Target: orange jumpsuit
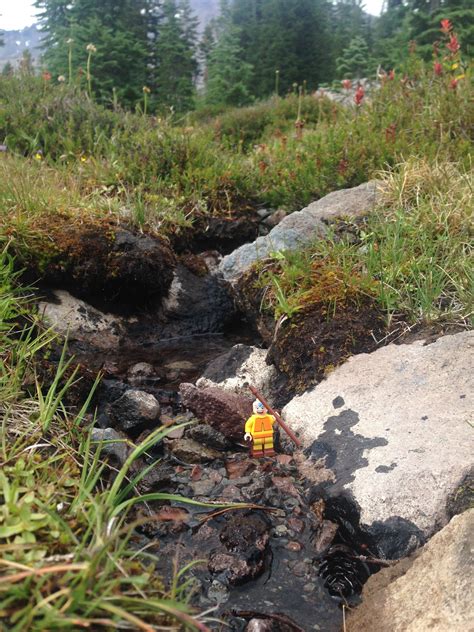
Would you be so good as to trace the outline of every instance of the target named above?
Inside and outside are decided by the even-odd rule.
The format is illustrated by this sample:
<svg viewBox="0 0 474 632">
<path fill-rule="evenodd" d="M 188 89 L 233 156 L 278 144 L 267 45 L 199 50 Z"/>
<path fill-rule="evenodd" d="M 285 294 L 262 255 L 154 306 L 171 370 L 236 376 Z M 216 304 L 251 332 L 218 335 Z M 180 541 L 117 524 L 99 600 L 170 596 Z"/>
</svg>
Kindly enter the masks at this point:
<svg viewBox="0 0 474 632">
<path fill-rule="evenodd" d="M 266 413 L 264 414 L 253 414 L 247 421 L 245 425 L 245 433 L 249 433 L 252 437 L 252 447 L 251 452 L 252 456 L 258 457 L 263 455 L 270 456 L 275 454 L 274 450 L 273 425 L 275 422 L 275 417 Z"/>
</svg>

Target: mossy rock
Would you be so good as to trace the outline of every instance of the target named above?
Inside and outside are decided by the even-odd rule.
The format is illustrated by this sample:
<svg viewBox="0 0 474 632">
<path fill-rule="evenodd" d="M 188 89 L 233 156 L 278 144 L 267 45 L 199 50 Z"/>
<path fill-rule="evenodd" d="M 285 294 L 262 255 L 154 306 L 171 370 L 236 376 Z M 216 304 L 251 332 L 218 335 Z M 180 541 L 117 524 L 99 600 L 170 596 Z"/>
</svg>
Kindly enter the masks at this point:
<svg viewBox="0 0 474 632">
<path fill-rule="evenodd" d="M 24 279 L 34 283 L 38 281 L 50 286 L 68 289 L 77 297 L 90 299 L 96 297 L 112 303 L 117 302 L 139 306 L 165 296 L 171 284 L 176 258 L 166 241 L 158 237 L 137 232 L 110 221 L 88 219 L 83 222 L 73 221 L 65 215 L 42 216 L 42 218 L 25 242 L 14 241 L 13 246 L 17 253 L 19 265 L 24 269 Z"/>
</svg>

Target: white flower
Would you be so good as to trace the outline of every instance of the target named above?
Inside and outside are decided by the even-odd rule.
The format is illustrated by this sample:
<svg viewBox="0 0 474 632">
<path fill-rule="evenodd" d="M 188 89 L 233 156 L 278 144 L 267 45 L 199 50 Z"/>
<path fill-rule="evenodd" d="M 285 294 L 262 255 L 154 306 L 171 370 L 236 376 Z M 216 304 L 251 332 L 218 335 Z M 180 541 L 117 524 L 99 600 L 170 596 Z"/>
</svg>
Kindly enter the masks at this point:
<svg viewBox="0 0 474 632">
<path fill-rule="evenodd" d="M 57 77 L 57 81 L 61 83 L 65 82 L 66 80 L 66 79 L 64 75 L 60 75 Z"/>
<path fill-rule="evenodd" d="M 91 53 L 95 53 L 97 50 L 95 46 L 91 43 L 89 43 L 86 47 L 87 52 Z"/>
</svg>

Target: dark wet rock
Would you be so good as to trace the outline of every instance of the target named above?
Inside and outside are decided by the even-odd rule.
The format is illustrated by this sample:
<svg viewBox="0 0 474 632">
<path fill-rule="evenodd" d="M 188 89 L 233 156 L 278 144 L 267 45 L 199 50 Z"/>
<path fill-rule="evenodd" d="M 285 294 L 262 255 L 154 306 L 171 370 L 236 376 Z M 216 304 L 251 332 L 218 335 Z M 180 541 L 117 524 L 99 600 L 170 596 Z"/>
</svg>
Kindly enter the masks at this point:
<svg viewBox="0 0 474 632">
<path fill-rule="evenodd" d="M 191 486 L 193 490 L 193 496 L 206 496 L 210 495 L 212 491 L 215 487 L 215 483 L 210 480 L 203 480 L 192 483 Z"/>
<path fill-rule="evenodd" d="M 313 540 L 313 547 L 317 556 L 321 556 L 325 554 L 331 545 L 339 528 L 337 524 L 328 520 L 323 520 L 319 526 Z"/>
<path fill-rule="evenodd" d="M 252 460 L 247 457 L 241 457 L 230 460 L 227 460 L 225 464 L 225 471 L 229 479 L 239 478 L 254 470 L 255 468 L 255 464 Z"/>
<path fill-rule="evenodd" d="M 171 454 L 179 460 L 185 463 L 204 463 L 217 460 L 222 458 L 222 455 L 218 452 L 191 439 L 185 438 L 174 440 L 166 442 L 167 448 Z"/>
<path fill-rule="evenodd" d="M 294 552 L 298 552 L 302 550 L 303 547 L 301 543 L 296 541 L 291 541 L 287 543 L 285 548 L 290 551 Z"/>
<path fill-rule="evenodd" d="M 188 437 L 211 448 L 219 450 L 225 450 L 229 448 L 231 444 L 230 443 L 223 434 L 208 424 L 198 424 L 189 429 L 187 433 L 186 433 Z"/>
<path fill-rule="evenodd" d="M 252 399 L 213 387 L 200 389 L 191 384 L 184 383 L 180 385 L 180 392 L 184 406 L 192 411 L 198 419 L 207 423 L 220 432 L 228 439 L 241 442 L 243 438 L 245 422 L 252 413 Z"/>
<path fill-rule="evenodd" d="M 293 575 L 297 577 L 305 577 L 311 575 L 311 567 L 310 563 L 303 560 L 304 561 L 289 562 L 288 566 Z"/>
<path fill-rule="evenodd" d="M 98 387 L 96 397 L 100 402 L 102 404 L 108 404 L 112 403 L 120 398 L 124 394 L 128 387 L 125 383 L 119 380 L 113 379 L 102 379 Z"/>
<path fill-rule="evenodd" d="M 208 567 L 211 573 L 218 575 L 228 584 L 234 585 L 243 583 L 258 576 L 264 568 L 265 554 L 269 538 L 269 525 L 268 521 L 254 514 L 231 517 L 219 536 L 223 546 L 219 549 L 212 551 L 209 558 Z"/>
<path fill-rule="evenodd" d="M 223 487 L 223 489 L 219 495 L 219 498 L 225 501 L 232 502 L 237 502 L 241 501 L 242 497 L 242 493 L 240 489 L 236 486 L 232 484 L 230 484 Z"/>
<path fill-rule="evenodd" d="M 149 493 L 157 491 L 173 491 L 175 487 L 174 478 L 175 473 L 174 469 L 171 465 L 164 463 L 159 463 L 145 474 L 141 479 L 137 485 L 137 487 L 141 493 Z M 144 464 L 140 465 L 135 469 L 140 469 L 146 465 Z"/>
<path fill-rule="evenodd" d="M 109 427 L 110 428 L 94 428 L 91 432 L 91 439 L 94 444 L 96 443 L 99 445 L 101 452 L 105 455 L 114 457 L 120 466 L 125 462 L 132 448 L 131 447 L 126 437 L 118 432 L 114 429 Z"/>
<path fill-rule="evenodd" d="M 258 503 L 261 499 L 268 483 L 268 481 L 264 478 L 259 477 L 251 483 L 242 489 L 242 495 L 244 499 L 250 502 Z"/>
<path fill-rule="evenodd" d="M 219 604 L 224 603 L 228 600 L 229 596 L 229 590 L 227 586 L 217 580 L 213 580 L 207 594 L 208 599 L 212 602 Z"/>
<path fill-rule="evenodd" d="M 110 406 L 110 415 L 115 427 L 125 430 L 135 430 L 144 425 L 152 426 L 157 424 L 159 420 L 160 406 L 156 398 L 152 395 L 143 391 L 137 390 L 128 390 L 117 400 Z"/>
<path fill-rule="evenodd" d="M 218 276 L 213 274 L 198 276 L 182 265 L 177 265 L 169 292 L 162 305 L 161 317 L 167 323 L 166 328 L 167 335 L 188 335 L 202 333 L 220 332 L 235 314 L 235 307 L 229 291 L 226 286 Z"/>
</svg>

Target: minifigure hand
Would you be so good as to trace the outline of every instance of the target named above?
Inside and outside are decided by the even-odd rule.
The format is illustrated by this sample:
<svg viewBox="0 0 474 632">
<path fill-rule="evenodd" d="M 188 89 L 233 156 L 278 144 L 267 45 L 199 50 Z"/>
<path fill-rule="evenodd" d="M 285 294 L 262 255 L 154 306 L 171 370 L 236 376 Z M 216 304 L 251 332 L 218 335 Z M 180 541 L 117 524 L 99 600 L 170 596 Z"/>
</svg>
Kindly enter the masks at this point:
<svg viewBox="0 0 474 632">
<path fill-rule="evenodd" d="M 252 435 L 249 433 L 245 433 L 244 438 L 245 441 L 252 441 Z"/>
</svg>

